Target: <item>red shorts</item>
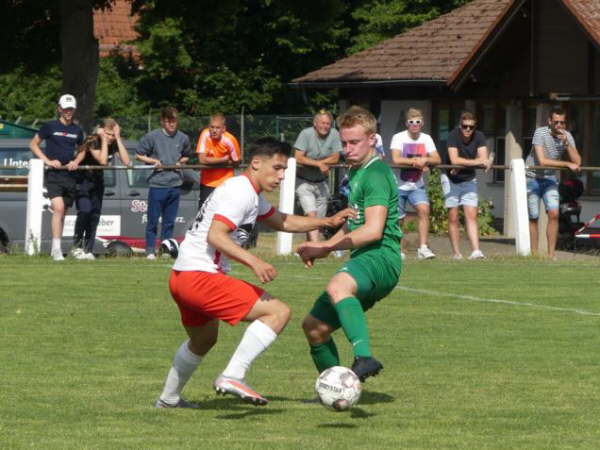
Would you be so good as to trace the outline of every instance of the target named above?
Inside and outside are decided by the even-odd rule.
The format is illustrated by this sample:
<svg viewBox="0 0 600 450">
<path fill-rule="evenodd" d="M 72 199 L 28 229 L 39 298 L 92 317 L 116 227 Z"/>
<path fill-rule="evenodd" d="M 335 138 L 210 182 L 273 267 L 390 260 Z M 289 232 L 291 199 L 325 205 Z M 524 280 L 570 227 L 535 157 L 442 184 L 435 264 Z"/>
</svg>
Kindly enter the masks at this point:
<svg viewBox="0 0 600 450">
<path fill-rule="evenodd" d="M 229 276 L 222 273 L 212 273 L 196 271 L 177 271 L 173 270 L 170 277 L 169 286 L 171 294 L 179 308 L 183 325 L 190 326 L 201 326 L 214 319 L 219 319 L 232 325 L 236 324 L 246 316 L 260 297 L 264 294 L 264 290 L 249 283 Z"/>
</svg>

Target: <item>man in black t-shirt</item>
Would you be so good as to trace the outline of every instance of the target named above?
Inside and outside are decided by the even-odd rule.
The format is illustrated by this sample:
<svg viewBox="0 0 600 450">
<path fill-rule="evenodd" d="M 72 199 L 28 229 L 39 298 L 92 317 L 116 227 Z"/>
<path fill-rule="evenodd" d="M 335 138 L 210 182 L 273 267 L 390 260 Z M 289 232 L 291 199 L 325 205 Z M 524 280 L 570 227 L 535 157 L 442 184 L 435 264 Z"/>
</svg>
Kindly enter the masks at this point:
<svg viewBox="0 0 600 450">
<path fill-rule="evenodd" d="M 477 123 L 475 115 L 469 112 L 465 112 L 461 115 L 459 128 L 450 132 L 447 142 L 447 153 L 444 163 L 448 164 L 466 166 L 466 169 L 449 169 L 440 177 L 445 201 L 445 206 L 448 210 L 448 232 L 454 255 L 453 259 L 462 259 L 459 243 L 459 219 L 458 208 L 462 205 L 465 217 L 465 227 L 472 251 L 468 259 L 481 259 L 485 258 L 479 247 L 479 234 L 477 218 L 478 206 L 477 179 L 476 179 L 475 167 L 484 167 L 487 171 L 491 165 L 488 155 L 484 134 L 475 129 Z"/>
<path fill-rule="evenodd" d="M 66 212 L 73 203 L 76 193 L 76 180 L 73 172 L 77 167 L 77 163 L 73 161 L 77 150 L 83 141 L 83 130 L 73 122 L 76 106 L 76 98 L 68 93 L 60 97 L 57 108 L 59 119 L 45 123 L 31 141 L 30 148 L 35 157 L 43 160 L 47 168 L 44 179 L 53 212 L 52 221 L 52 247 L 51 256 L 56 262 L 64 259 L 61 247 L 61 240 Z M 46 142 L 45 149 L 41 149 L 40 145 L 42 141 Z M 57 170 L 65 167 L 69 170 Z"/>
</svg>

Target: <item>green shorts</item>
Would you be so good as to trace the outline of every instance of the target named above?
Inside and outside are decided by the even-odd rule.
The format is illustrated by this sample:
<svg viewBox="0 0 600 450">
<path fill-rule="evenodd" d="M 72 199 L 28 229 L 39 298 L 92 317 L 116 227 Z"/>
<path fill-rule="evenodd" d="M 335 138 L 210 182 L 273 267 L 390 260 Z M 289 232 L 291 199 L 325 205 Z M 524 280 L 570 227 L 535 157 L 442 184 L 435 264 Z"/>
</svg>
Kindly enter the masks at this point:
<svg viewBox="0 0 600 450">
<path fill-rule="evenodd" d="M 375 303 L 385 297 L 394 289 L 398 282 L 401 269 L 401 262 L 400 253 L 396 256 L 390 252 L 377 251 L 362 254 L 351 259 L 338 269 L 337 273 L 345 272 L 354 278 L 357 284 L 356 296 L 360 302 L 365 312 L 373 307 Z M 312 316 L 336 329 L 341 326 L 336 310 L 325 290 L 316 300 L 310 312 Z"/>
</svg>

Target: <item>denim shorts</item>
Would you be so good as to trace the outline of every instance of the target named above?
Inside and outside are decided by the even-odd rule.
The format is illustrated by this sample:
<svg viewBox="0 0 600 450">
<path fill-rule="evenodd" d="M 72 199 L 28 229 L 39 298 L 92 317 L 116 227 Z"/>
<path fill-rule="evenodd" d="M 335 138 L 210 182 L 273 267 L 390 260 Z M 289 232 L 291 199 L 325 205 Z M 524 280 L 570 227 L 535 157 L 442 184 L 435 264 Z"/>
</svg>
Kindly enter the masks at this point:
<svg viewBox="0 0 600 450">
<path fill-rule="evenodd" d="M 534 220 L 539 218 L 539 207 L 540 197 L 543 201 L 547 212 L 548 210 L 559 209 L 559 201 L 558 184 L 556 178 L 531 178 L 527 177 L 527 195 L 529 219 Z"/>
<path fill-rule="evenodd" d="M 426 191 L 424 187 L 422 187 L 412 190 L 406 190 L 398 189 L 398 209 L 399 219 L 405 218 L 406 214 L 406 205 L 407 201 L 413 206 L 420 204 L 429 204 L 428 196 Z"/>
<path fill-rule="evenodd" d="M 454 183 L 448 178 L 446 174 L 441 174 L 441 181 L 442 189 L 444 196 L 444 206 L 447 208 L 455 208 L 459 206 L 467 206 L 478 207 L 478 193 L 477 180 L 475 179 L 468 181 L 458 183 Z"/>
</svg>

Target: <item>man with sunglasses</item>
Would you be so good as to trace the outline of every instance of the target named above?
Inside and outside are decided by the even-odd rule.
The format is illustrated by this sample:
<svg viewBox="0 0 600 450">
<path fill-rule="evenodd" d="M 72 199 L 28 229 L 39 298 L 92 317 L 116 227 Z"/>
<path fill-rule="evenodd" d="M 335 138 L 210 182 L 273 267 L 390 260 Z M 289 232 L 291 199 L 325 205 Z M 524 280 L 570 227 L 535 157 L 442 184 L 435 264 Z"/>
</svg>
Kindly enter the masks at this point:
<svg viewBox="0 0 600 450">
<path fill-rule="evenodd" d="M 391 142 L 392 159 L 395 164 L 408 165 L 413 168 L 404 168 L 399 171 L 398 178 L 398 209 L 400 225 L 402 226 L 405 218 L 406 203 L 408 202 L 415 208 L 418 219 L 419 245 L 417 252 L 417 259 L 430 259 L 436 257 L 427 245 L 429 226 L 429 201 L 423 178 L 423 172 L 428 170 L 428 166 L 439 164 L 441 160 L 431 136 L 421 131 L 424 123 L 422 111 L 411 107 L 407 112 L 406 130 L 394 135 Z M 404 259 L 404 252 L 400 253 Z"/>
<path fill-rule="evenodd" d="M 558 233 L 559 221 L 559 204 L 558 181 L 556 168 L 567 168 L 574 172 L 579 172 L 581 163 L 581 158 L 576 148 L 573 136 L 566 129 L 566 112 L 559 108 L 552 108 L 549 113 L 547 126 L 537 128 L 534 134 L 532 142 L 533 149 L 526 159 L 526 166 L 548 166 L 550 169 L 534 170 L 526 170 L 527 182 L 528 206 L 532 252 L 537 254 L 538 246 L 538 224 L 540 199 L 543 200 L 548 215 L 547 236 L 549 258 L 554 259 Z M 569 161 L 562 160 L 566 152 Z"/>
<path fill-rule="evenodd" d="M 460 248 L 459 215 L 458 207 L 463 206 L 465 220 L 465 227 L 472 251 L 468 259 L 484 259 L 485 257 L 479 246 L 479 233 L 477 217 L 478 211 L 478 191 L 475 167 L 484 167 L 487 171 L 491 165 L 488 155 L 484 134 L 476 129 L 477 120 L 475 115 L 469 112 L 462 112 L 460 119 L 460 126 L 449 133 L 447 141 L 447 159 L 450 164 L 465 166 L 465 169 L 450 169 L 440 177 L 445 201 L 445 206 L 448 210 L 448 232 L 453 252 L 453 258 L 459 260 L 463 258 Z"/>
</svg>

